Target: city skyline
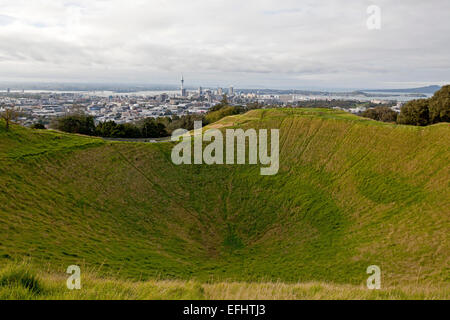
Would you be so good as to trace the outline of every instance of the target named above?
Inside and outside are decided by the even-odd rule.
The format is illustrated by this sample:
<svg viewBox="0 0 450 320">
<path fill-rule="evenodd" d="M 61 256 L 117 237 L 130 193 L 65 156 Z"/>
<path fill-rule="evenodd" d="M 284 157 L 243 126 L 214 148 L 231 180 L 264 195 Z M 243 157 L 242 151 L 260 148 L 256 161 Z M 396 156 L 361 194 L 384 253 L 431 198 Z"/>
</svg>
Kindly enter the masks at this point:
<svg viewBox="0 0 450 320">
<path fill-rule="evenodd" d="M 236 1 L 155 1 L 140 2 L 130 7 L 119 1 L 89 1 L 85 0 L 61 1 L 38 0 L 34 2 L 3 0 L 0 16 L 0 81 L 84 83 L 143 83 L 176 85 L 181 73 L 190 80 L 190 87 L 228 87 L 231 83 L 236 88 L 287 88 L 291 89 L 396 88 L 417 87 L 435 84 L 442 85 L 449 82 L 450 69 L 447 14 L 450 10 L 450 3 L 441 0 L 397 2 L 384 0 L 353 3 L 342 1 L 250 1 L 243 3 Z M 369 16 L 367 9 L 372 4 L 381 8 L 381 29 L 369 30 L 366 23 Z"/>
</svg>

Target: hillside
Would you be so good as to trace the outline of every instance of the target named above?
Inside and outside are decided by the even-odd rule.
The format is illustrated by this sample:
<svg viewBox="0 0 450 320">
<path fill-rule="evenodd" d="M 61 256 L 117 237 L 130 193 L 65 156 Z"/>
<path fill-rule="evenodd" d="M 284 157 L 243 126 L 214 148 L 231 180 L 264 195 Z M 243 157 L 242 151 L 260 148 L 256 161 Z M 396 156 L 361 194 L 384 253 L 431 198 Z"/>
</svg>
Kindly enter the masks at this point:
<svg viewBox="0 0 450 320">
<path fill-rule="evenodd" d="M 363 91 L 370 92 L 388 92 L 395 93 L 399 92 L 408 93 L 416 93 L 433 94 L 439 90 L 440 90 L 441 86 L 435 85 L 432 85 L 428 86 L 415 88 L 397 89 L 383 89 L 369 90 L 365 90 Z"/>
<path fill-rule="evenodd" d="M 0 265 L 27 259 L 35 266 L 56 274 L 63 274 L 68 265 L 77 264 L 106 276 L 144 280 L 157 278 L 208 281 L 263 281 L 305 282 L 316 281 L 358 285 L 365 283 L 367 266 L 376 264 L 382 268 L 384 285 L 395 286 L 412 284 L 449 286 L 450 173 L 450 129 L 448 123 L 424 127 L 390 125 L 364 119 L 339 111 L 315 109 L 253 110 L 244 115 L 229 116 L 210 127 L 280 128 L 280 171 L 276 176 L 259 176 L 259 165 L 233 166 L 173 165 L 170 158 L 172 143 L 146 144 L 142 143 L 106 142 L 101 139 L 15 127 L 8 133 L 0 122 Z"/>
</svg>

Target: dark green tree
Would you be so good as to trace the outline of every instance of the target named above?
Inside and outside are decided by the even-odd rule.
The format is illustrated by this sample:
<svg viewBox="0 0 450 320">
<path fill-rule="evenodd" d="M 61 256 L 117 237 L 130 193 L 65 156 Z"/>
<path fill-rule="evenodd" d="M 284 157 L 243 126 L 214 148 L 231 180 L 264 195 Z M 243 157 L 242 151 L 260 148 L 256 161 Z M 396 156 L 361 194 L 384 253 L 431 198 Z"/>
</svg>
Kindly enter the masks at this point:
<svg viewBox="0 0 450 320">
<path fill-rule="evenodd" d="M 364 117 L 379 121 L 388 122 L 396 122 L 397 120 L 398 113 L 394 111 L 391 108 L 387 107 L 374 107 L 376 108 L 372 108 L 368 109 L 361 114 Z"/>
<path fill-rule="evenodd" d="M 106 137 L 113 137 L 117 136 L 119 131 L 118 126 L 115 121 L 107 121 L 105 122 L 100 122 L 96 127 L 96 134 L 97 136 Z"/>
<path fill-rule="evenodd" d="M 431 123 L 446 122 L 450 122 L 450 85 L 443 86 L 438 92 L 436 92 L 429 102 L 429 114 Z"/>
<path fill-rule="evenodd" d="M 45 125 L 39 122 L 40 123 L 36 123 L 31 126 L 32 129 L 46 129 Z"/>
<path fill-rule="evenodd" d="M 414 100 L 410 101 L 403 106 L 397 120 L 398 124 L 404 124 L 420 126 L 425 126 L 430 124 L 429 115 L 429 107 L 428 109 L 429 99 L 422 99 L 420 100 Z"/>
<path fill-rule="evenodd" d="M 82 113 L 78 113 L 74 114 L 71 114 L 58 118 L 52 123 L 52 127 L 58 130 L 70 133 L 75 133 L 89 135 L 95 135 L 96 129 L 95 123 L 93 117 Z"/>
</svg>

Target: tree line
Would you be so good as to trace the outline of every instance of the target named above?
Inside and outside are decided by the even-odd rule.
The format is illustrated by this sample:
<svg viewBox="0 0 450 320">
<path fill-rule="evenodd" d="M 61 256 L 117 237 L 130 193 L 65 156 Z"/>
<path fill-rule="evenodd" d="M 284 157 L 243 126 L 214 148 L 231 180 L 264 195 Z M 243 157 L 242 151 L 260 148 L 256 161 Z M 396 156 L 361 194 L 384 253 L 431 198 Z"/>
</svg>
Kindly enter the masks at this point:
<svg viewBox="0 0 450 320">
<path fill-rule="evenodd" d="M 93 136 L 97 136 L 109 138 L 154 138 L 167 137 L 175 130 L 179 128 L 184 128 L 190 130 L 194 129 L 194 122 L 203 118 L 193 115 L 166 117 L 152 118 L 148 118 L 132 123 L 119 124 L 114 121 L 108 121 L 95 124 L 94 117 L 83 113 L 78 113 L 74 114 L 70 114 L 57 118 L 51 123 L 50 127 L 54 129 L 70 133 L 75 133 Z"/>
<path fill-rule="evenodd" d="M 407 103 L 403 106 L 397 120 L 398 124 L 407 124 L 421 126 L 429 125 L 441 122 L 450 122 L 450 85 L 446 85 L 436 92 L 433 97 L 426 99 L 414 100 Z"/>
<path fill-rule="evenodd" d="M 189 115 L 166 117 L 148 118 L 132 123 L 117 124 L 115 121 L 108 121 L 95 124 L 94 117 L 86 114 L 80 111 L 54 119 L 50 126 L 51 128 L 70 133 L 74 133 L 111 138 L 157 138 L 170 136 L 176 129 L 182 128 L 188 130 L 194 130 L 194 121 L 201 121 L 205 125 L 217 121 L 226 116 L 245 112 L 247 109 L 241 106 L 230 106 L 225 94 L 222 101 L 211 109 L 206 115 Z"/>
<path fill-rule="evenodd" d="M 446 85 L 434 94 L 434 96 L 428 99 L 421 99 L 409 101 L 401 108 L 401 112 L 398 113 L 387 107 L 377 107 L 369 109 L 359 115 L 379 121 L 391 122 L 400 124 L 422 126 L 430 125 L 441 122 L 450 122 L 450 85 Z"/>
</svg>

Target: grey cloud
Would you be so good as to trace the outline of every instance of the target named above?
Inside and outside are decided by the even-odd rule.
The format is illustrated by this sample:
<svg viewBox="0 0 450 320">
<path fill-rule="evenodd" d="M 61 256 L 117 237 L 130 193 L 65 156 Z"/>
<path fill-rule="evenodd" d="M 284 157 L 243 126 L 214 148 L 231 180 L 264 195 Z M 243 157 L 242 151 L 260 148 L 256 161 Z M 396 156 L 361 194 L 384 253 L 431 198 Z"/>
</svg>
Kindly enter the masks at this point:
<svg viewBox="0 0 450 320">
<path fill-rule="evenodd" d="M 450 44 L 448 40 L 450 3 L 444 0 L 418 1 L 376 1 L 382 10 L 382 30 L 369 32 L 365 25 L 367 17 L 366 9 L 373 1 L 350 2 L 343 0 L 299 1 L 289 0 L 249 0 L 244 2 L 235 0 L 201 1 L 161 0 L 125 2 L 117 0 L 28 1 L 22 0 L 4 0 L 4 11 L 0 17 L 0 68 L 5 71 L 2 76 L 26 77 L 31 74 L 46 78 L 63 76 L 88 78 L 94 76 L 101 78 L 117 77 L 117 82 L 126 79 L 167 79 L 177 73 L 183 72 L 190 75 L 191 79 L 206 79 L 213 82 L 228 82 L 238 75 L 241 84 L 272 83 L 274 87 L 285 86 L 326 85 L 381 86 L 385 83 L 393 86 L 396 82 L 405 83 L 408 74 L 411 82 L 449 81 L 444 75 L 450 68 Z M 17 63 L 24 67 L 13 71 Z M 87 69 L 92 71 L 85 75 L 80 73 Z"/>
<path fill-rule="evenodd" d="M 16 19 L 13 17 L 5 15 L 1 15 L 0 13 L 0 26 L 3 26 L 13 23 Z"/>
</svg>

